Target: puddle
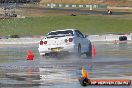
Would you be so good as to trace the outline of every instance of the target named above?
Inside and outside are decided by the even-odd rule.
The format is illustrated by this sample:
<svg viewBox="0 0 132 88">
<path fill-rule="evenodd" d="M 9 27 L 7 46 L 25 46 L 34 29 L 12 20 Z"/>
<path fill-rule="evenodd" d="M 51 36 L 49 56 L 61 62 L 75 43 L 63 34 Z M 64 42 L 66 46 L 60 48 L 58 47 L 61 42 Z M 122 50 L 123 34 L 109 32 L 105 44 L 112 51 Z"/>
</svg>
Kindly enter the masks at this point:
<svg viewBox="0 0 132 88">
<path fill-rule="evenodd" d="M 56 88 L 64 88 L 71 87 L 80 88 L 81 86 L 78 81 L 78 77 L 81 75 L 80 72 L 82 66 L 89 72 L 89 76 L 91 79 L 94 78 L 127 78 L 132 79 L 132 71 L 131 67 L 132 57 L 131 52 L 132 54 L 132 44 L 125 44 L 121 45 L 117 44 L 95 44 L 96 54 L 95 58 L 89 59 L 84 56 L 81 57 L 83 58 L 77 58 L 73 57 L 60 59 L 52 58 L 45 59 L 40 57 L 38 52 L 37 49 L 38 46 L 33 45 L 15 46 L 7 46 L 1 47 L 0 52 L 0 87 L 10 87 L 15 88 L 13 87 L 19 88 L 23 87 L 34 88 L 47 88 L 51 87 Z M 26 61 L 26 57 L 27 51 L 29 48 L 35 55 L 35 57 L 33 61 Z M 107 88 L 127 88 L 131 88 L 132 86 L 127 86 L 121 87 L 123 86 L 117 86 L 113 87 L 107 86 Z M 88 87 L 95 88 L 106 88 L 105 86 L 90 86 Z"/>
</svg>

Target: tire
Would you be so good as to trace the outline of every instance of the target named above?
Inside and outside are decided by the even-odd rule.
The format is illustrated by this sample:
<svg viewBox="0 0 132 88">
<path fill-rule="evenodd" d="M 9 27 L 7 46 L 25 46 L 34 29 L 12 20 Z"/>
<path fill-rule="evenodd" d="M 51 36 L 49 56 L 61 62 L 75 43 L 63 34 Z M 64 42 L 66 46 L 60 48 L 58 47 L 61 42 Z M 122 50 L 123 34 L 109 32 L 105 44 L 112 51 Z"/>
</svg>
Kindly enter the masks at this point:
<svg viewBox="0 0 132 88">
<path fill-rule="evenodd" d="M 78 48 L 77 56 L 80 57 L 81 57 L 81 45 L 79 43 Z"/>
<path fill-rule="evenodd" d="M 89 43 L 89 50 L 90 51 L 86 52 L 86 57 L 91 57 L 92 55 L 92 45 L 93 44 Z"/>
<path fill-rule="evenodd" d="M 126 41 L 127 40 L 127 36 L 120 36 L 119 39 L 119 41 Z"/>
</svg>

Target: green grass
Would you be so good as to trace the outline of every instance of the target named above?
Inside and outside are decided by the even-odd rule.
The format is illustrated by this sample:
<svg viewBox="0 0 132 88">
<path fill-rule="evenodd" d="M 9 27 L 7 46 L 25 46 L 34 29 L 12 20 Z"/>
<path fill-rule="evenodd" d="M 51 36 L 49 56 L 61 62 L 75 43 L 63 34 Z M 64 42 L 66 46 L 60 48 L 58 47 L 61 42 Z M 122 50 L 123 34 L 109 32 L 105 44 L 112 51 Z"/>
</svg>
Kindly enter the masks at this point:
<svg viewBox="0 0 132 88">
<path fill-rule="evenodd" d="M 68 28 L 75 28 L 80 30 L 85 33 L 91 34 L 108 33 L 119 33 L 128 32 L 132 32 L 132 17 L 130 16 L 113 16 L 115 15 L 109 16 L 97 16 L 85 15 L 82 15 L 78 16 L 56 16 L 38 17 L 34 17 L 22 19 L 0 19 L 0 36 L 7 35 L 11 35 L 15 34 L 20 35 L 44 35 L 48 32 L 52 30 Z"/>
</svg>

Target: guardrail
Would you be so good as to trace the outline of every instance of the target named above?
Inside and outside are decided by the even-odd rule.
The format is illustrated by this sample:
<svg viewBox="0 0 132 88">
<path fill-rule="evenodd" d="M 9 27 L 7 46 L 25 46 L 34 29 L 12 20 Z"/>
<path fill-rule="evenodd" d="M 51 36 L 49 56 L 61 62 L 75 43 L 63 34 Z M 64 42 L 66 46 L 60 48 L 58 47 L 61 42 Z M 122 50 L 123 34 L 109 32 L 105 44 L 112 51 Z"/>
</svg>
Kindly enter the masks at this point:
<svg viewBox="0 0 132 88">
<path fill-rule="evenodd" d="M 91 4 L 61 4 L 49 3 L 51 4 L 46 4 L 46 7 L 51 8 L 89 8 L 91 10 L 94 8 L 107 8 L 107 6 L 105 5 L 101 5 L 93 4 L 95 5 Z"/>
</svg>

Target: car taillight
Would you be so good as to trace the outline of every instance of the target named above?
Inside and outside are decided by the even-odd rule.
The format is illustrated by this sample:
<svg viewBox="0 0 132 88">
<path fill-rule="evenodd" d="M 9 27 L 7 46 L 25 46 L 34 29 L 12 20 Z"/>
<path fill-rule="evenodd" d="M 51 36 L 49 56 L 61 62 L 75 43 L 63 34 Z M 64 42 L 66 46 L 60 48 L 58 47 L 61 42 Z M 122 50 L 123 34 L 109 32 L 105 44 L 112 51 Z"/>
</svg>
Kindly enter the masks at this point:
<svg viewBox="0 0 132 88">
<path fill-rule="evenodd" d="M 40 45 L 43 45 L 43 41 L 40 41 Z"/>
<path fill-rule="evenodd" d="M 45 44 L 47 44 L 47 41 L 42 42 Z"/>
<path fill-rule="evenodd" d="M 69 38 L 69 42 L 72 42 L 73 40 L 73 38 Z"/>
</svg>

